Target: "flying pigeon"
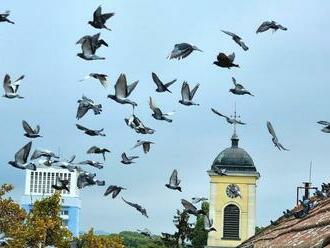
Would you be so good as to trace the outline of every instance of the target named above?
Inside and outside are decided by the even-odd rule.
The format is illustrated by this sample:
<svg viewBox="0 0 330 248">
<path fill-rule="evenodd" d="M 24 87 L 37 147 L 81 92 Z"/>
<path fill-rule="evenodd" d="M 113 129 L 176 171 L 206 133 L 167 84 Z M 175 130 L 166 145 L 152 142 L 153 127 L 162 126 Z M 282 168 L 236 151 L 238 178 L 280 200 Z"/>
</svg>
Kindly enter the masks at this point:
<svg viewBox="0 0 330 248">
<path fill-rule="evenodd" d="M 220 30 L 224 33 L 232 37 L 233 40 L 241 47 L 242 47 L 243 50 L 246 51 L 249 49 L 246 45 L 242 40 L 242 38 L 234 33 L 228 31 Z"/>
<path fill-rule="evenodd" d="M 133 114 L 129 118 L 125 118 L 125 123 L 130 127 L 133 129 L 138 133 L 145 134 L 152 134 L 156 131 L 155 130 L 145 126 L 142 122 L 137 116 Z"/>
<path fill-rule="evenodd" d="M 184 199 L 181 199 L 181 202 L 184 207 L 186 212 L 193 215 L 198 216 L 199 214 L 203 214 L 203 215 L 205 214 L 203 210 L 201 209 L 202 210 L 197 210 L 197 209 L 193 204 L 188 201 Z"/>
<path fill-rule="evenodd" d="M 104 196 L 109 196 L 107 195 L 112 194 L 112 197 L 113 199 L 117 197 L 116 196 L 122 191 L 120 190 L 125 190 L 127 189 L 120 186 L 112 185 L 110 185 L 107 189 L 105 193 L 104 192 Z"/>
<path fill-rule="evenodd" d="M 98 29 L 103 29 L 103 28 L 108 30 L 111 31 L 111 29 L 107 28 L 107 26 L 105 24 L 108 19 L 115 15 L 115 13 L 103 13 L 102 15 L 102 9 L 100 5 L 94 12 L 93 17 L 93 21 L 89 21 L 88 24 L 89 24 L 95 28 Z"/>
<path fill-rule="evenodd" d="M 17 93 L 18 90 L 21 82 L 24 78 L 24 75 L 21 76 L 13 82 L 12 82 L 10 77 L 7 73 L 4 78 L 3 85 L 4 90 L 5 94 L 4 93 L 3 97 L 11 99 L 16 98 L 17 98 L 21 99 L 25 97 L 23 97 L 18 94 Z"/>
<path fill-rule="evenodd" d="M 87 154 L 102 154 L 104 162 L 106 160 L 105 153 L 111 153 L 109 152 L 111 151 L 106 148 L 102 148 L 95 146 L 93 146 L 88 149 Z"/>
<path fill-rule="evenodd" d="M 24 119 L 22 122 L 23 130 L 24 128 L 25 132 L 24 136 L 28 137 L 29 138 L 34 138 L 41 137 L 43 136 L 39 135 L 40 130 L 40 126 L 38 124 L 34 130 Z"/>
<path fill-rule="evenodd" d="M 183 59 L 190 55 L 194 50 L 202 52 L 202 50 L 197 47 L 187 43 L 181 43 L 179 44 L 175 44 L 174 48 L 171 53 L 168 57 L 168 59 L 179 59 L 177 60 Z"/>
<path fill-rule="evenodd" d="M 137 140 L 137 142 L 132 149 L 136 148 L 137 147 L 142 146 L 143 148 L 143 150 L 145 154 L 149 152 L 150 150 L 151 143 L 152 144 L 154 144 L 154 142 L 142 140 Z"/>
<path fill-rule="evenodd" d="M 57 176 L 56 181 L 54 185 L 52 185 L 52 188 L 56 190 L 67 190 L 69 193 L 70 191 L 69 187 L 70 181 L 66 179 L 61 179 L 61 178 Z"/>
<path fill-rule="evenodd" d="M 208 198 L 202 197 L 193 197 L 192 200 L 193 205 L 194 204 L 198 204 L 199 202 L 203 202 L 208 200 Z"/>
<path fill-rule="evenodd" d="M 149 238 L 151 238 L 152 235 L 149 229 L 145 228 L 142 230 L 138 230 L 140 229 L 136 230 L 141 234 Z"/>
<path fill-rule="evenodd" d="M 9 245 L 8 241 L 14 240 L 12 239 L 14 238 L 6 237 L 5 233 L 0 233 L 0 246 L 4 246 Z"/>
<path fill-rule="evenodd" d="M 157 87 L 156 92 L 164 92 L 168 91 L 168 92 L 172 93 L 168 88 L 174 83 L 178 80 L 176 79 L 175 79 L 165 84 L 163 84 L 163 83 L 159 78 L 156 73 L 152 72 L 152 78 Z"/>
<path fill-rule="evenodd" d="M 176 169 L 174 169 L 170 177 L 169 182 L 168 184 L 165 184 L 166 187 L 173 190 L 177 190 L 181 192 L 182 192 L 182 190 L 180 186 L 179 186 L 181 181 L 178 178 L 178 173 Z"/>
<path fill-rule="evenodd" d="M 109 45 L 104 41 L 105 40 L 99 39 L 100 35 L 100 33 L 97 34 L 92 36 L 88 35 L 85 36 L 76 42 L 76 44 L 81 44 L 81 46 L 82 52 L 77 54 L 80 58 L 87 60 L 102 60 L 106 59 L 104 57 L 100 57 L 96 55 L 95 54 L 96 50 L 102 45 L 107 46 Z"/>
<path fill-rule="evenodd" d="M 126 165 L 129 164 L 136 163 L 132 160 L 139 158 L 138 156 L 127 156 L 126 153 L 122 153 L 121 157 L 122 157 L 121 163 L 126 164 Z"/>
<path fill-rule="evenodd" d="M 105 181 L 103 181 L 95 179 L 96 175 L 95 173 L 90 173 L 83 171 L 79 173 L 77 181 L 77 186 L 80 190 L 81 189 L 87 186 L 91 186 L 95 185 L 100 186 L 105 186 Z"/>
<path fill-rule="evenodd" d="M 196 92 L 199 87 L 199 84 L 197 84 L 191 91 L 189 85 L 185 80 L 182 85 L 181 91 L 181 95 L 182 99 L 178 101 L 180 103 L 187 106 L 195 105 L 199 105 L 199 104 L 192 102 L 192 100 Z"/>
<path fill-rule="evenodd" d="M 78 81 L 80 81 L 80 82 L 88 79 L 91 78 L 97 79 L 102 85 L 105 89 L 108 85 L 108 83 L 107 79 L 108 75 L 104 74 L 96 73 L 90 73 L 89 75 L 84 78 Z"/>
<path fill-rule="evenodd" d="M 60 158 L 53 152 L 48 150 L 42 150 L 36 149 L 33 154 L 32 153 L 31 160 L 39 159 L 37 158 L 43 157 L 47 158 L 49 160 L 53 158 L 58 159 Z"/>
<path fill-rule="evenodd" d="M 208 232 L 216 231 L 216 230 L 213 226 L 213 220 L 210 220 L 208 216 L 206 215 L 204 215 L 204 230 Z"/>
<path fill-rule="evenodd" d="M 322 128 L 321 131 L 325 133 L 330 133 L 330 122 L 326 121 L 318 121 L 317 123 L 326 126 Z"/>
<path fill-rule="evenodd" d="M 101 133 L 105 130 L 103 128 L 98 130 L 95 130 L 89 129 L 81 125 L 77 124 L 76 123 L 76 127 L 80 130 L 84 131 L 84 133 L 90 136 L 107 136 L 103 133 Z"/>
<path fill-rule="evenodd" d="M 66 169 L 71 172 L 73 172 L 79 168 L 73 164 L 73 160 L 74 161 L 76 157 L 74 154 L 70 159 L 66 160 L 59 161 L 55 161 L 55 165 L 62 168 Z"/>
<path fill-rule="evenodd" d="M 174 112 L 170 113 L 163 114 L 161 110 L 156 106 L 151 97 L 149 99 L 149 104 L 150 108 L 153 112 L 152 116 L 157 120 L 164 120 L 168 122 L 172 122 L 172 120 L 166 117 L 173 114 L 173 113 Z"/>
<path fill-rule="evenodd" d="M 101 114 L 102 110 L 102 105 L 100 104 L 95 104 L 93 100 L 88 98 L 84 96 L 83 95 L 81 100 L 80 98 L 77 102 L 79 103 L 77 111 L 76 117 L 78 120 L 82 118 L 89 110 L 93 110 L 95 116 Z"/>
<path fill-rule="evenodd" d="M 127 201 L 122 197 L 121 197 L 124 202 L 130 206 L 134 208 L 138 211 L 144 216 L 148 218 L 148 217 L 145 207 L 144 209 L 141 205 Z"/>
<path fill-rule="evenodd" d="M 28 143 L 24 146 L 18 151 L 16 152 L 14 161 L 9 161 L 8 163 L 14 167 L 20 169 L 24 170 L 27 169 L 36 171 L 36 167 L 37 166 L 31 163 L 27 163 L 28 157 L 31 150 L 32 142 L 31 140 L 29 143 Z"/>
<path fill-rule="evenodd" d="M 249 91 L 245 89 L 243 85 L 239 84 L 233 76 L 232 78 L 233 83 L 235 87 L 235 88 L 230 89 L 229 91 L 236 95 L 243 95 L 247 94 L 253 96 L 255 96 L 249 92 Z"/>
<path fill-rule="evenodd" d="M 8 19 L 9 14 L 10 16 L 10 12 L 8 9 L 5 13 L 1 13 L 0 16 L 0 22 L 7 22 L 12 24 L 16 24 L 14 22 Z"/>
<path fill-rule="evenodd" d="M 267 127 L 269 132 L 272 136 L 272 142 L 274 143 L 275 147 L 276 147 L 280 150 L 282 150 L 289 151 L 289 150 L 282 146 L 282 145 L 279 141 L 273 128 L 271 123 L 268 120 L 267 122 Z"/>
<path fill-rule="evenodd" d="M 222 114 L 216 110 L 212 108 L 211 107 L 212 112 L 222 117 L 224 117 L 229 124 L 238 124 L 243 125 L 247 124 L 240 121 L 235 119 L 236 118 L 231 118 Z"/>
<path fill-rule="evenodd" d="M 104 165 L 103 167 L 103 164 L 97 161 L 89 160 L 84 160 L 86 161 L 82 161 L 77 164 L 84 165 L 89 165 L 98 169 L 103 169 Z"/>
<path fill-rule="evenodd" d="M 217 66 L 230 69 L 232 67 L 239 67 L 239 65 L 233 63 L 235 58 L 235 53 L 233 53 L 227 56 L 227 55 L 223 53 L 219 53 L 217 57 L 217 61 L 213 62 L 213 64 L 217 65 Z"/>
<path fill-rule="evenodd" d="M 108 95 L 108 99 L 109 98 L 121 104 L 130 104 L 134 107 L 133 108 L 137 106 L 137 103 L 132 101 L 126 98 L 130 95 L 137 85 L 139 81 L 136 81 L 129 85 L 127 83 L 126 75 L 122 73 L 119 77 L 115 85 L 115 95 Z"/>
<path fill-rule="evenodd" d="M 272 29 L 273 32 L 277 31 L 279 29 L 286 31 L 287 29 L 287 28 L 279 24 L 278 24 L 274 21 L 266 21 L 262 23 L 259 27 L 256 32 L 257 34 L 263 32 L 268 31 L 266 30 Z"/>
</svg>

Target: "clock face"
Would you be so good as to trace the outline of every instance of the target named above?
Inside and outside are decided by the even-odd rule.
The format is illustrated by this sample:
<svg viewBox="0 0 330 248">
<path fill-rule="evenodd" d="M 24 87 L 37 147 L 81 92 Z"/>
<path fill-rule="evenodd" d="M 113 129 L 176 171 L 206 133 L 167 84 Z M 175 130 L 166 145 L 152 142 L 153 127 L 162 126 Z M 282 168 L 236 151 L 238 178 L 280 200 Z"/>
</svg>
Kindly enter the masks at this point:
<svg viewBox="0 0 330 248">
<path fill-rule="evenodd" d="M 239 196 L 240 196 L 240 189 L 238 185 L 234 184 L 231 184 L 227 186 L 226 191 L 227 196 L 231 198 L 235 198 Z"/>
</svg>

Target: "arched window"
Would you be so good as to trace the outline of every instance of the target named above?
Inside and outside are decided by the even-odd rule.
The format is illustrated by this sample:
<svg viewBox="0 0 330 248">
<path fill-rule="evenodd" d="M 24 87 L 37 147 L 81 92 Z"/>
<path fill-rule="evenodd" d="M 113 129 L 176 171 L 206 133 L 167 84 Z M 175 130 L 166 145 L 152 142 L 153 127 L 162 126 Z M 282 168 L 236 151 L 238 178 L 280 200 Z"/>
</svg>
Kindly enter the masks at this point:
<svg viewBox="0 0 330 248">
<path fill-rule="evenodd" d="M 223 233 L 223 239 L 235 240 L 239 239 L 239 230 L 240 216 L 240 212 L 239 208 L 235 205 L 233 204 L 229 204 L 231 205 L 226 206 L 224 210 L 224 214 Z"/>
</svg>

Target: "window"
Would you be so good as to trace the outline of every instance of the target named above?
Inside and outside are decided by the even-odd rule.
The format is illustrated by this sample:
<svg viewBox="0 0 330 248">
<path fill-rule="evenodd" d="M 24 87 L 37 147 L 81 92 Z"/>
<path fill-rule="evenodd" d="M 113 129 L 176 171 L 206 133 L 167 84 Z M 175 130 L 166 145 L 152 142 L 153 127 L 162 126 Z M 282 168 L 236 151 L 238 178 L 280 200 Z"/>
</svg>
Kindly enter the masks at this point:
<svg viewBox="0 0 330 248">
<path fill-rule="evenodd" d="M 240 239 L 239 238 L 239 230 L 240 216 L 240 212 L 239 208 L 235 205 L 233 204 L 229 204 L 231 205 L 226 206 L 224 210 L 224 219 L 223 228 L 224 226 L 223 233 L 223 239 L 236 240 Z"/>
</svg>

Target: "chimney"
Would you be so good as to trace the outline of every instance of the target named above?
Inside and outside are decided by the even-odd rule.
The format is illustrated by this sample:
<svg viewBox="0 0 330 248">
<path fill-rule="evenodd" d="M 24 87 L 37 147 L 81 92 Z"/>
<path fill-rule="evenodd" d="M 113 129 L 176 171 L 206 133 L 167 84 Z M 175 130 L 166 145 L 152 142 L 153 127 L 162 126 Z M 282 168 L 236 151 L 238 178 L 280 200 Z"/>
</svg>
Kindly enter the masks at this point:
<svg viewBox="0 0 330 248">
<path fill-rule="evenodd" d="M 304 199 L 309 199 L 310 195 L 310 193 L 311 183 L 309 182 L 303 182 L 304 188 Z"/>
</svg>

